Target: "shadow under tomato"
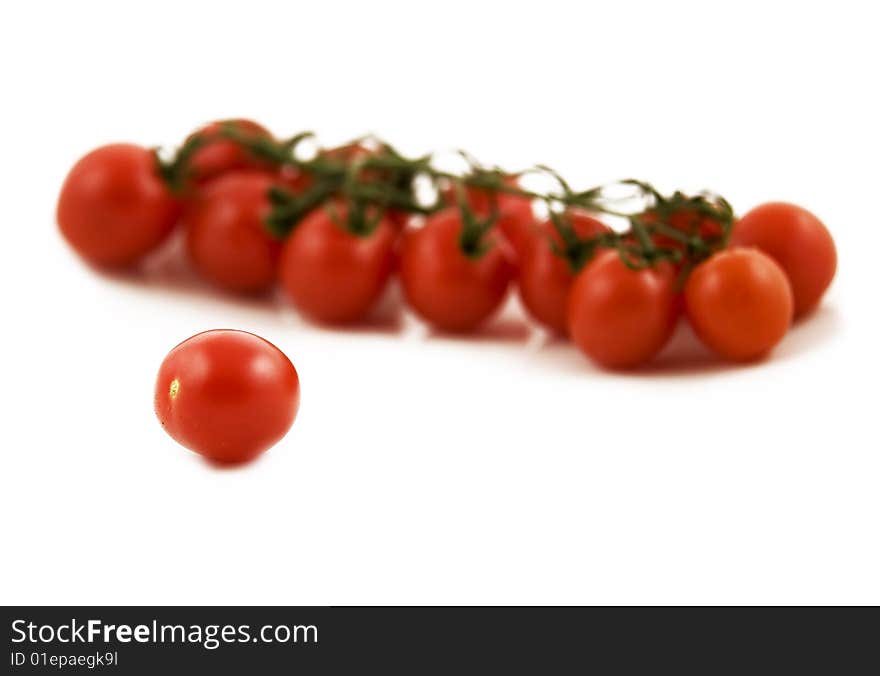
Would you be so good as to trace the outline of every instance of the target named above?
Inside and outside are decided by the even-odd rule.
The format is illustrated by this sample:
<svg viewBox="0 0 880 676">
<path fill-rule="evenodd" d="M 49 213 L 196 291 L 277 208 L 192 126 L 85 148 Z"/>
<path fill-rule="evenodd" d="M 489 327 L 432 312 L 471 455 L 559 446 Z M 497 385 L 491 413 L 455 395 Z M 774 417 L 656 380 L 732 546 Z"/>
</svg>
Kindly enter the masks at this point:
<svg viewBox="0 0 880 676">
<path fill-rule="evenodd" d="M 548 350 L 568 348 L 573 348 L 573 344 L 568 336 L 544 327 L 536 327 L 534 334 L 535 338 L 534 343 L 535 347 L 540 350 Z"/>
<path fill-rule="evenodd" d="M 542 361 L 546 364 L 576 377 L 587 378 L 592 375 L 625 378 L 649 378 L 661 375 L 665 377 L 704 375 L 731 369 L 732 365 L 717 358 L 701 345 L 685 321 L 677 327 L 670 341 L 654 360 L 637 368 L 627 369 L 609 369 L 595 363 L 581 353 L 573 343 L 563 337 L 548 335 L 540 346 L 531 354 L 532 358 Z"/>
<path fill-rule="evenodd" d="M 252 294 L 232 292 L 218 288 L 200 277 L 192 268 L 187 258 L 182 233 L 178 232 L 161 248 L 149 256 L 139 265 L 129 270 L 116 271 L 92 268 L 94 272 L 109 281 L 122 284 L 141 291 L 188 296 L 202 300 L 208 300 L 229 303 L 249 309 L 272 310 L 279 304 L 274 293 L 270 292 Z"/>
<path fill-rule="evenodd" d="M 261 454 L 256 457 L 240 461 L 222 461 L 201 456 L 199 458 L 203 465 L 219 472 L 230 472 L 241 471 L 254 466 L 260 462 L 264 454 Z"/>
<path fill-rule="evenodd" d="M 514 293 L 499 314 L 475 332 L 453 333 L 430 328 L 406 310 L 399 283 L 393 279 L 376 309 L 365 320 L 351 325 L 335 326 L 316 324 L 299 315 L 286 301 L 279 291 L 257 295 L 234 294 L 218 289 L 199 277 L 188 263 L 182 232 L 178 232 L 161 248 L 134 270 L 117 272 L 91 268 L 95 273 L 108 280 L 147 293 L 178 294 L 265 313 L 293 325 L 345 334 L 398 334 L 415 330 L 428 340 L 514 345 L 521 344 L 524 359 L 580 377 L 590 373 L 642 378 L 709 375 L 752 368 L 770 362 L 785 360 L 810 351 L 835 333 L 841 321 L 834 306 L 823 305 L 806 317 L 796 322 L 789 333 L 769 356 L 752 362 L 736 363 L 722 360 L 700 343 L 685 319 L 681 320 L 671 340 L 654 361 L 637 369 L 617 371 L 603 369 L 593 364 L 576 349 L 567 338 L 540 329 L 527 319 Z"/>
<path fill-rule="evenodd" d="M 783 361 L 809 351 L 829 338 L 837 330 L 838 316 L 834 307 L 820 307 L 816 312 L 794 323 L 788 333 L 772 352 L 760 358 L 744 362 L 732 362 L 719 357 L 701 343 L 686 320 L 682 320 L 670 342 L 653 362 L 640 369 L 624 372 L 636 376 L 686 376 L 745 370 Z"/>
<path fill-rule="evenodd" d="M 394 335 L 402 332 L 404 327 L 404 316 L 400 291 L 392 280 L 376 307 L 372 310 L 368 316 L 356 322 L 337 324 L 315 320 L 302 314 L 283 298 L 283 293 L 278 303 L 282 317 L 290 324 L 298 328 L 305 328 L 339 334 L 377 334 Z"/>
<path fill-rule="evenodd" d="M 817 309 L 808 315 L 797 320 L 789 332 L 771 356 L 771 359 L 787 359 L 809 351 L 826 341 L 839 330 L 841 323 L 840 314 L 834 306 L 820 305 Z"/>
<path fill-rule="evenodd" d="M 557 369 L 583 376 L 591 372 L 596 374 L 635 378 L 702 376 L 742 371 L 785 360 L 810 351 L 834 334 L 839 324 L 837 312 L 833 307 L 820 307 L 815 313 L 795 323 L 788 334 L 772 353 L 754 361 L 737 363 L 724 360 L 716 355 L 699 341 L 686 319 L 682 319 L 669 342 L 653 361 L 639 368 L 626 370 L 609 370 L 593 364 L 564 337 L 546 334 L 529 356 Z"/>
<path fill-rule="evenodd" d="M 529 340 L 533 330 L 528 323 L 522 319 L 510 316 L 502 315 L 490 321 L 476 330 L 469 332 L 460 332 L 445 331 L 434 328 L 428 329 L 427 334 L 428 339 L 483 343 L 524 343 Z"/>
<path fill-rule="evenodd" d="M 458 342 L 466 342 L 492 344 L 514 344 L 518 343 L 526 345 L 535 338 L 537 331 L 532 323 L 526 317 L 516 294 L 510 294 L 500 309 L 483 324 L 473 331 L 448 331 L 427 325 L 412 313 L 408 313 L 408 317 L 415 324 L 421 325 L 421 332 L 427 340 L 446 340 Z"/>
<path fill-rule="evenodd" d="M 640 368 L 621 372 L 622 374 L 635 377 L 648 377 L 659 375 L 666 377 L 673 376 L 705 375 L 735 369 L 748 368 L 764 360 L 741 363 L 730 363 L 717 356 L 701 343 L 686 319 L 682 318 L 676 328 L 669 342 L 655 359 Z"/>
<path fill-rule="evenodd" d="M 403 301 L 402 292 L 396 279 L 391 279 L 378 304 L 367 317 L 355 323 L 339 326 L 333 326 L 325 327 L 333 330 L 354 334 L 365 333 L 397 334 L 403 331 L 404 322 Z"/>
</svg>

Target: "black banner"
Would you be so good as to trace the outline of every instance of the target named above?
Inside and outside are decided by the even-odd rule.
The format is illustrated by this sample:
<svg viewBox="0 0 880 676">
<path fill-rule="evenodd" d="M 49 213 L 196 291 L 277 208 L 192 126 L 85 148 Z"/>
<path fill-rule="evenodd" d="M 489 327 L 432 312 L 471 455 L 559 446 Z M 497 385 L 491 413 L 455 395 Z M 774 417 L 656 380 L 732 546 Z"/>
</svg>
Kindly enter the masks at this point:
<svg viewBox="0 0 880 676">
<path fill-rule="evenodd" d="M 2 610 L 7 640 L 7 674 L 59 673 L 166 674 L 187 673 L 304 674 L 400 673 L 415 674 L 442 669 L 450 673 L 497 673 L 514 669 L 541 674 L 574 673 L 652 673 L 660 668 L 710 674 L 735 668 L 742 673 L 790 673 L 796 666 L 827 673 L 878 673 L 877 639 L 880 615 L 876 609 L 744 608 L 523 608 L 397 607 L 7 607 Z"/>
</svg>

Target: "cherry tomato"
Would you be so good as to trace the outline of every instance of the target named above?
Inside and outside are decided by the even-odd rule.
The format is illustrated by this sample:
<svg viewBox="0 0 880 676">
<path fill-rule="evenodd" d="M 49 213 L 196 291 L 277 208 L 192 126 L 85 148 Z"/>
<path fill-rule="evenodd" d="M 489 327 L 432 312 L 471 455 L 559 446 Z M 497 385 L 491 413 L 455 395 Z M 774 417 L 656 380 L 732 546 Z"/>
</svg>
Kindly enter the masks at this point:
<svg viewBox="0 0 880 676">
<path fill-rule="evenodd" d="M 497 211 L 496 227 L 500 230 L 518 255 L 524 255 L 537 231 L 531 199 L 520 195 L 465 186 L 465 194 L 469 206 L 478 217 L 484 218 L 491 214 L 493 205 Z M 444 200 L 449 205 L 457 205 L 457 197 L 455 187 L 451 186 L 443 192 Z M 518 186 L 517 178 L 512 176 L 505 179 L 506 183 L 514 188 Z"/>
<path fill-rule="evenodd" d="M 561 239 L 551 220 L 539 225 L 538 235 L 531 238 L 531 243 L 519 260 L 518 290 L 521 300 L 528 313 L 537 321 L 560 334 L 568 334 L 567 306 L 570 287 L 575 277 L 575 273 L 567 259 L 555 251 L 554 247 L 562 247 Z M 570 224 L 579 238 L 590 238 L 611 231 L 605 224 L 583 212 L 572 210 L 568 215 Z"/>
<path fill-rule="evenodd" d="M 155 410 L 161 424 L 169 435 L 184 446 L 215 461 L 227 463 L 242 462 L 253 458 L 277 443 L 289 430 L 297 414 L 300 398 L 300 387 L 297 371 L 284 353 L 267 341 L 253 334 L 235 330 L 213 330 L 197 334 L 176 346 L 165 358 L 158 373 L 155 392 Z"/>
<path fill-rule="evenodd" d="M 130 144 L 114 144 L 101 147 L 89 153 L 77 162 L 68 174 L 62 187 L 57 207 L 57 220 L 64 237 L 79 255 L 93 264 L 110 267 L 124 267 L 132 265 L 159 245 L 173 229 L 179 217 L 179 204 L 157 171 L 157 160 L 151 150 Z"/>
<path fill-rule="evenodd" d="M 271 138 L 270 132 L 256 122 L 246 119 L 229 120 L 212 122 L 191 134 L 187 141 L 199 136 L 203 143 L 193 154 L 188 165 L 191 179 L 197 184 L 202 184 L 230 171 L 245 169 L 269 169 L 273 166 L 265 160 L 256 157 L 234 140 L 222 136 L 224 127 L 228 125 L 243 136 L 259 138 Z"/>
<path fill-rule="evenodd" d="M 687 315 L 696 333 L 704 343 L 720 355 L 729 359 L 741 361 L 758 358 L 770 351 L 785 335 L 792 321 L 793 299 L 790 285 L 782 269 L 772 258 L 754 248 L 736 248 L 717 253 L 696 267 L 691 274 L 685 286 L 685 299 Z"/>
<path fill-rule="evenodd" d="M 312 211 L 296 226 L 284 245 L 280 267 L 281 285 L 295 306 L 306 315 L 315 320 L 326 323 L 347 323 L 362 319 L 373 307 L 382 295 L 394 266 L 394 250 L 396 230 L 387 217 L 382 217 L 370 232 L 356 235 L 347 227 L 348 211 L 343 203 L 335 203 Z M 367 219 L 374 217 L 368 213 Z"/>
<path fill-rule="evenodd" d="M 775 259 L 784 270 L 791 284 L 794 299 L 795 317 L 807 314 L 817 306 L 833 279 L 836 271 L 837 259 L 835 244 L 825 225 L 809 211 L 795 205 L 786 203 L 767 203 L 748 212 L 735 224 L 731 239 L 733 244 L 756 247 Z"/>
<path fill-rule="evenodd" d="M 421 228 L 409 230 L 404 234 L 400 272 L 404 293 L 409 304 L 423 319 L 442 330 L 458 332 L 469 331 L 476 328 L 498 309 L 505 297 L 514 269 L 509 252 L 491 232 L 484 236 L 483 248 L 475 254 L 466 253 L 461 246 L 462 221 L 458 207 L 450 207 L 429 217 Z"/>
<path fill-rule="evenodd" d="M 281 244 L 266 228 L 264 220 L 272 209 L 267 195 L 270 188 L 281 183 L 276 175 L 252 170 L 228 173 L 214 180 L 198 193 L 185 212 L 184 220 L 187 231 L 187 248 L 194 267 L 202 276 L 222 288 L 236 292 L 255 293 L 267 291 L 276 280 Z"/>
<path fill-rule="evenodd" d="M 661 350 L 671 336 L 676 319 L 675 269 L 666 261 L 652 267 L 634 271 L 627 267 L 615 250 L 600 252 L 576 277 L 569 294 L 568 311 L 568 330 L 576 345 L 591 359 L 607 368 L 632 368 L 647 362 Z"/>
</svg>

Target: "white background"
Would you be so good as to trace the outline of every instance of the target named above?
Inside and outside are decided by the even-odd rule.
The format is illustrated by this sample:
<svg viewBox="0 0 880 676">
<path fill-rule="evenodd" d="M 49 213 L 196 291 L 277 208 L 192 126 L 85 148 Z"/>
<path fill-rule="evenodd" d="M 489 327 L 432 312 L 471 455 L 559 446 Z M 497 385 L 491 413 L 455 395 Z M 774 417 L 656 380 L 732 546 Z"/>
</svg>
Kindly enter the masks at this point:
<svg viewBox="0 0 880 676">
<path fill-rule="evenodd" d="M 877 277 L 880 158 L 876 23 L 866 3 L 682 3 L 262 3 L 6 3 L 0 13 L 2 84 L 2 416 L 0 601 L 8 603 L 471 603 L 880 603 L 880 461 L 876 436 L 878 362 Z M 338 333 L 308 326 L 278 300 L 236 302 L 214 293 L 177 266 L 168 250 L 133 277 L 102 277 L 81 264 L 62 242 L 53 224 L 56 194 L 69 165 L 94 146 L 117 140 L 172 146 L 202 121 L 233 116 L 252 116 L 282 135 L 313 128 L 330 144 L 373 130 L 411 152 L 466 147 L 485 160 L 518 169 L 536 162 L 551 163 L 579 187 L 635 175 L 669 189 L 715 188 L 742 210 L 772 198 L 802 203 L 826 221 L 839 244 L 839 274 L 819 313 L 788 336 L 769 362 L 740 368 L 717 363 L 683 333 L 653 369 L 624 376 L 597 371 L 570 347 L 526 327 L 515 301 L 492 327 L 472 341 L 433 336 L 410 316 Z M 283 442 L 244 470 L 217 470 L 175 444 L 158 426 L 152 410 L 153 379 L 165 352 L 195 331 L 232 326 L 259 333 L 285 350 L 300 371 L 304 398 L 297 423 Z"/>
</svg>

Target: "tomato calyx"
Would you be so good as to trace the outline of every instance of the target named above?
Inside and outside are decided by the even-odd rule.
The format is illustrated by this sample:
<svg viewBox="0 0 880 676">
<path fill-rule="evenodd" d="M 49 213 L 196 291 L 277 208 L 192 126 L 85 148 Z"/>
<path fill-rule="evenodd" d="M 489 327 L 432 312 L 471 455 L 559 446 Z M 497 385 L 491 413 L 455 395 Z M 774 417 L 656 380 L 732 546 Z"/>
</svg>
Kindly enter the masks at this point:
<svg viewBox="0 0 880 676">
<path fill-rule="evenodd" d="M 674 262 L 685 261 L 695 264 L 728 245 L 735 218 L 732 207 L 726 199 L 719 195 L 707 192 L 690 196 L 678 190 L 671 195 L 663 195 L 649 183 L 628 178 L 621 184 L 634 186 L 643 193 L 646 199 L 646 206 L 642 211 L 629 217 L 631 227 L 643 249 L 651 255 L 670 259 Z"/>
<path fill-rule="evenodd" d="M 401 155 L 389 144 L 381 143 L 368 147 L 362 138 L 343 145 L 318 152 L 312 159 L 300 159 L 294 152 L 284 155 L 286 163 L 308 178 L 308 186 L 296 193 L 282 188 L 274 190 L 269 198 L 274 207 L 266 222 L 268 229 L 278 237 L 285 238 L 309 212 L 330 200 L 340 198 L 354 205 L 353 216 L 345 226 L 355 234 L 368 234 L 384 213 L 391 210 L 407 213 L 431 214 L 435 209 L 418 204 L 415 198 L 414 181 L 426 159 L 409 160 Z M 370 219 L 359 220 L 358 213 L 371 213 Z M 291 149 L 297 147 L 287 142 Z"/>
<path fill-rule="evenodd" d="M 339 227 L 357 237 L 368 237 L 373 234 L 385 215 L 385 210 L 359 200 L 348 200 L 344 202 L 329 202 L 325 206 L 331 220 Z"/>
<path fill-rule="evenodd" d="M 298 147 L 303 141 L 314 137 L 314 133 L 310 131 L 303 131 L 287 139 L 279 141 L 270 137 L 243 131 L 232 121 L 226 121 L 221 124 L 220 135 L 224 138 L 235 142 L 257 159 L 261 159 L 278 166 L 292 164 Z"/>
<path fill-rule="evenodd" d="M 553 253 L 563 258 L 568 265 L 572 273 L 578 273 L 594 256 L 602 248 L 614 247 L 618 238 L 614 232 L 605 232 L 589 237 L 580 237 L 575 230 L 570 212 L 562 212 L 550 211 L 550 221 L 559 240 L 550 237 L 550 246 Z"/>
<path fill-rule="evenodd" d="M 665 261 L 672 263 L 679 271 L 678 287 L 682 286 L 693 267 L 727 246 L 734 222 L 734 214 L 730 203 L 719 195 L 707 192 L 689 195 L 679 190 L 666 196 L 648 183 L 628 178 L 617 185 L 636 187 L 635 199 L 638 206 L 635 212 L 623 213 L 604 208 L 603 212 L 625 217 L 630 227 L 615 237 L 611 247 L 617 249 L 623 263 L 630 269 L 637 270 L 648 268 Z"/>
<path fill-rule="evenodd" d="M 273 235 L 280 239 L 285 239 L 297 223 L 309 213 L 323 204 L 337 191 L 338 185 L 336 181 L 324 179 L 317 181 L 300 193 L 296 194 L 284 187 L 274 186 L 269 190 L 268 198 L 272 206 L 270 213 L 264 218 L 264 224 Z"/>
<path fill-rule="evenodd" d="M 216 131 L 213 136 L 202 132 L 197 132 L 189 136 L 167 161 L 161 157 L 158 148 L 154 149 L 158 174 L 162 177 L 173 193 L 179 195 L 187 191 L 196 175 L 193 163 L 197 153 L 217 141 L 231 141 L 255 160 L 265 162 L 268 166 L 277 168 L 291 163 L 291 159 L 300 143 L 314 135 L 311 131 L 302 132 L 286 140 L 278 141 L 267 135 L 245 128 L 239 120 L 223 120 L 216 123 Z"/>
<path fill-rule="evenodd" d="M 490 246 L 486 241 L 485 237 L 495 224 L 498 218 L 498 212 L 497 205 L 492 205 L 490 213 L 486 217 L 481 217 L 470 207 L 462 182 L 456 182 L 454 188 L 462 225 L 459 237 L 459 247 L 464 255 L 471 258 L 479 258 L 489 250 Z"/>
<path fill-rule="evenodd" d="M 734 220 L 733 209 L 724 198 L 711 193 L 687 194 L 681 191 L 665 196 L 649 183 L 629 179 L 576 193 L 552 170 L 543 168 L 558 181 L 563 198 L 556 203 L 588 205 L 591 212 L 625 219 L 629 227 L 623 232 L 610 231 L 591 234 L 587 237 L 579 236 L 572 226 L 569 209 L 553 209 L 551 200 L 550 220 L 555 235 L 550 242 L 553 252 L 566 260 L 572 272 L 577 273 L 602 249 L 615 250 L 626 267 L 635 271 L 652 268 L 666 262 L 671 263 L 679 274 L 675 287 L 680 289 L 694 267 L 717 251 L 727 246 Z M 622 198 L 611 196 L 622 187 L 635 189 Z M 625 210 L 618 207 L 620 199 L 629 204 L 630 208 Z"/>
<path fill-rule="evenodd" d="M 187 137 L 171 158 L 167 160 L 162 159 L 157 148 L 153 150 L 157 171 L 173 193 L 179 195 L 185 193 L 199 177 L 198 164 L 198 153 L 218 142 L 232 142 L 254 160 L 258 160 L 270 166 L 280 166 L 283 162 L 281 157 L 274 150 L 279 144 L 269 136 L 265 130 L 255 123 L 245 120 L 221 120 L 212 123 Z"/>
<path fill-rule="evenodd" d="M 179 195 L 184 191 L 189 173 L 190 162 L 193 155 L 207 143 L 201 136 L 193 136 L 185 141 L 183 145 L 178 148 L 172 158 L 168 160 L 163 160 L 157 147 L 153 149 L 157 173 L 165 181 L 172 193 Z"/>
</svg>

